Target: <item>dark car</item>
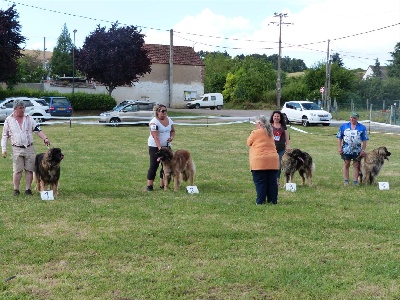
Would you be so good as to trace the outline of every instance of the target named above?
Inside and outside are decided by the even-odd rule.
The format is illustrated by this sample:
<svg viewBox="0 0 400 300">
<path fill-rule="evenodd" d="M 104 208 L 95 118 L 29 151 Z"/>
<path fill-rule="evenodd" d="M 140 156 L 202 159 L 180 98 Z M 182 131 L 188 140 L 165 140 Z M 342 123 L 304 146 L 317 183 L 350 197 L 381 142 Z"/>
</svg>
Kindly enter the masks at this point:
<svg viewBox="0 0 400 300">
<path fill-rule="evenodd" d="M 65 97 L 60 97 L 47 96 L 41 98 L 43 99 L 48 103 L 51 116 L 68 117 L 72 116 L 73 109 L 71 104 L 69 100 Z"/>
</svg>

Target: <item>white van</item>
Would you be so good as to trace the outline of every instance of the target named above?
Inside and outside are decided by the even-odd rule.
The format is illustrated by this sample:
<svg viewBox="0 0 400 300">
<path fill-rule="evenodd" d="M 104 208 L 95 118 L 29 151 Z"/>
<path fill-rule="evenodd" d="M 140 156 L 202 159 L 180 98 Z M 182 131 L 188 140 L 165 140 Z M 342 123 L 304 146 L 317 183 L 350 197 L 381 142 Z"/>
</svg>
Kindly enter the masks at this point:
<svg viewBox="0 0 400 300">
<path fill-rule="evenodd" d="M 186 105 L 189 108 L 197 108 L 195 109 L 204 108 L 209 108 L 213 110 L 216 108 L 219 110 L 221 110 L 223 106 L 223 97 L 221 93 L 207 93 L 202 96 L 201 98 L 202 99 L 189 101 Z"/>
</svg>

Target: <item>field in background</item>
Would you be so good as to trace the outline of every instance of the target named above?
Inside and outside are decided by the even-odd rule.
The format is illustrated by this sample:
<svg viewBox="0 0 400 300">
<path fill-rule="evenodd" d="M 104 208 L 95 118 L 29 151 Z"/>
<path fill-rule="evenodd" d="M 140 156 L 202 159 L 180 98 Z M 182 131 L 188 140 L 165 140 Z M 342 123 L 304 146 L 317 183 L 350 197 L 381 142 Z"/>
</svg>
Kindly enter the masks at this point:
<svg viewBox="0 0 400 300">
<path fill-rule="evenodd" d="M 55 125 L 42 127 L 55 147 L 61 147 L 64 153 L 59 196 L 55 201 L 41 201 L 38 192 L 32 197 L 12 197 L 11 158 L 2 159 L 0 191 L 0 237 L 1 241 L 0 270 L 0 299 L 396 299 L 400 297 L 399 278 L 400 180 L 398 174 L 400 163 L 400 135 L 371 133 L 367 151 L 385 144 L 392 153 L 389 162 L 385 162 L 379 180 L 390 182 L 390 190 L 381 191 L 376 187 L 344 187 L 342 183 L 342 163 L 338 155 L 334 127 L 293 127 L 301 130 L 290 129 L 291 145 L 311 153 L 316 165 L 313 188 L 298 186 L 295 194 L 280 188 L 278 206 L 255 206 L 255 191 L 248 165 L 248 151 L 246 140 L 254 125 L 245 123 L 219 126 L 178 126 L 173 148 L 191 150 L 197 169 L 196 184 L 201 193 L 189 196 L 183 187 L 179 192 L 156 190 L 151 193 L 145 191 L 148 162 L 147 144 L 148 130 L 146 126 L 125 126 L 116 128 L 96 125 Z M 43 143 L 35 137 L 36 153 L 46 151 Z M 295 183 L 301 182 L 297 173 Z"/>
</svg>

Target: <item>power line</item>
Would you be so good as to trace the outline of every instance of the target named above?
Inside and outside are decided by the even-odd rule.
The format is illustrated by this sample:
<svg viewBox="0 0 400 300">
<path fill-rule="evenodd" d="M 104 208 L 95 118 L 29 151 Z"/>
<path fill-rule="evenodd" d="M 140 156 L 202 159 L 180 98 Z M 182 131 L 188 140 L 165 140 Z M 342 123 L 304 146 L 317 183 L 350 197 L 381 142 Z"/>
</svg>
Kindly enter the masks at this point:
<svg viewBox="0 0 400 300">
<path fill-rule="evenodd" d="M 59 11 L 54 10 L 9 0 L 3 0 L 3 1 L 31 8 L 58 14 L 95 21 L 98 22 L 115 23 L 112 21 L 106 20 L 70 13 Z M 276 42 L 234 38 L 224 37 L 193 33 L 182 32 L 178 31 L 174 31 L 174 33 L 178 33 L 184 35 L 189 35 L 201 37 L 220 39 L 231 41 L 245 42 L 262 43 L 276 43 Z M 248 51 L 253 49 L 266 50 L 271 50 L 277 48 L 269 47 L 263 47 L 251 48 L 222 46 L 204 43 L 192 40 L 179 36 L 181 38 L 193 42 L 207 46 L 212 47 L 225 49 L 238 50 L 246 50 Z M 389 25 L 359 33 L 349 35 L 330 39 L 332 41 L 336 41 L 359 36 L 383 30 L 400 25 L 400 23 L 394 23 L 396 24 Z M 326 43 L 328 40 L 321 40 L 323 41 L 312 42 L 301 44 L 294 45 L 292 44 L 287 44 L 288 46 L 281 48 L 293 48 L 297 47 L 312 51 L 319 52 L 326 52 L 324 51 L 307 48 L 306 46 Z M 169 32 L 169 28 L 168 30 L 145 26 L 120 23 L 121 25 L 126 26 L 133 26 L 150 30 L 162 31 Z M 349 55 L 344 55 L 349 57 L 370 60 L 370 58 L 366 58 Z"/>
<path fill-rule="evenodd" d="M 41 10 L 70 16 L 80 18 L 109 23 L 113 24 L 113 21 L 106 20 L 100 19 L 63 12 L 44 8 L 32 5 L 22 3 L 9 0 L 3 0 L 3 1 L 12 3 Z M 244 42 L 267 43 L 277 43 L 272 41 L 245 39 L 233 38 L 217 36 L 185 32 L 175 31 L 173 32 L 177 33 L 202 37 L 220 39 L 236 41 Z M 340 40 L 352 37 L 354 37 L 390 28 L 396 26 L 400 25 L 400 23 L 390 25 L 381 27 L 381 28 L 374 29 L 363 32 L 335 38 L 331 39 L 331 41 Z M 290 45 L 290 47 L 302 47 L 310 45 L 320 44 L 324 44 L 328 41 L 323 39 L 322 41 L 312 42 L 302 44 L 294 45 Z M 143 26 L 139 25 L 126 24 L 122 23 L 120 25 L 129 26 L 133 26 L 152 30 L 163 31 L 169 32 L 169 30 Z M 244 49 L 242 48 L 231 48 L 234 49 Z M 213 44 L 208 46 L 214 46 Z M 270 48 L 264 48 L 267 49 L 272 49 Z M 291 22 L 287 24 L 292 24 Z M 228 46 L 224 48 L 229 48 Z M 264 49 L 263 47 L 259 49 Z"/>
</svg>

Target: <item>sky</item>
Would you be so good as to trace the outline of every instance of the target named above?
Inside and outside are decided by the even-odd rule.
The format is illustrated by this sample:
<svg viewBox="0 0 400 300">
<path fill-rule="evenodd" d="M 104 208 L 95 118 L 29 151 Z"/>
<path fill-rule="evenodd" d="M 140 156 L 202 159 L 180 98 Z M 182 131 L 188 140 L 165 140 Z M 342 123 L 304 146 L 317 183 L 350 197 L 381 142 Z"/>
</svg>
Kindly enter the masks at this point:
<svg viewBox="0 0 400 300">
<path fill-rule="evenodd" d="M 154 44 L 170 44 L 171 39 L 174 45 L 194 47 L 195 51 L 215 51 L 226 52 L 233 57 L 237 55 L 262 54 L 271 55 L 279 53 L 279 36 L 281 36 L 281 56 L 296 59 L 302 59 L 309 68 L 326 62 L 329 48 L 329 54 L 339 53 L 346 68 L 351 69 L 360 68 L 365 70 L 378 59 L 381 66 L 387 65 L 397 43 L 400 43 L 400 0 L 232 0 L 52 0 L 0 0 L 0 10 L 8 9 L 14 2 L 21 27 L 21 34 L 26 37 L 25 49 L 52 51 L 55 46 L 65 24 L 78 49 L 84 45 L 85 38 L 99 26 L 108 28 L 117 20 L 121 26 L 135 25 L 145 36 L 145 43 Z M 275 14 L 285 16 L 281 18 Z"/>
</svg>

